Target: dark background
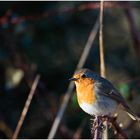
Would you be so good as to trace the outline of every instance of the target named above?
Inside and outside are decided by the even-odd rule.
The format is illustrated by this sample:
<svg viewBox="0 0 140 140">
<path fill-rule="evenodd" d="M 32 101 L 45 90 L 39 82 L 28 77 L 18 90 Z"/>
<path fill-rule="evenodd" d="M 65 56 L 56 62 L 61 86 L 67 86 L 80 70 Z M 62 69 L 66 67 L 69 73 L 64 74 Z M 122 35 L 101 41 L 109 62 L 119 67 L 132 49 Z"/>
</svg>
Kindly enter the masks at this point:
<svg viewBox="0 0 140 140">
<path fill-rule="evenodd" d="M 99 2 L 61 2 L 0 2 L 0 138 L 11 138 L 19 119 L 30 90 L 33 80 L 37 74 L 41 74 L 41 79 L 24 122 L 18 138 L 47 138 L 49 132 L 69 83 L 68 79 L 72 76 L 86 43 L 91 30 L 99 14 Z M 140 2 L 106 2 L 104 10 L 104 24 L 103 28 L 104 36 L 105 58 L 107 77 L 121 92 L 135 112 L 139 115 L 140 111 L 140 44 L 139 38 L 140 26 Z M 65 113 L 55 138 L 91 138 L 90 131 L 91 117 L 82 111 L 77 104 L 76 95 L 73 94 Z M 98 73 L 100 72 L 99 49 L 98 37 L 98 33 L 84 66 L 93 70 Z M 124 112 L 119 114 L 118 122 L 124 123 L 123 130 L 131 138 L 140 138 L 139 128 L 138 123 L 133 122 Z M 112 132 L 110 129 L 110 138 L 118 138 Z M 81 133 L 77 133 L 79 129 L 81 129 Z"/>
</svg>

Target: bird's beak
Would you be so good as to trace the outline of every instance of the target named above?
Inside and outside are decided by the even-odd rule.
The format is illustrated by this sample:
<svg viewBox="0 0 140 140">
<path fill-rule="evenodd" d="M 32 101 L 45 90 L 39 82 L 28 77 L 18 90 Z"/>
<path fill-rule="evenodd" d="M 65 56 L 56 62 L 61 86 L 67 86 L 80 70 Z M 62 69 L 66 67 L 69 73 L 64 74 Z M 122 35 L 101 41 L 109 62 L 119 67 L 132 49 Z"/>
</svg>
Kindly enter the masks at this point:
<svg viewBox="0 0 140 140">
<path fill-rule="evenodd" d="M 70 81 L 77 81 L 79 79 L 77 78 L 73 78 L 73 77 L 68 80 Z"/>
</svg>

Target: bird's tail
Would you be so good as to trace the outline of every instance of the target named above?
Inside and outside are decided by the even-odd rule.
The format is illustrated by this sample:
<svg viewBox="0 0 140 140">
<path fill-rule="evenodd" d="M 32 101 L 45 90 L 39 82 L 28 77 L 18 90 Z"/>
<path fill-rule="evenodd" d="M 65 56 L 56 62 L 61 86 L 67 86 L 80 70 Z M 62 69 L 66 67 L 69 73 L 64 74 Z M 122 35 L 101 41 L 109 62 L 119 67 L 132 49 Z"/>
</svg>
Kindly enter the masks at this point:
<svg viewBox="0 0 140 140">
<path fill-rule="evenodd" d="M 136 121 L 140 121 L 140 117 L 137 116 L 130 108 L 126 108 L 126 111 L 129 116 L 134 120 Z"/>
</svg>

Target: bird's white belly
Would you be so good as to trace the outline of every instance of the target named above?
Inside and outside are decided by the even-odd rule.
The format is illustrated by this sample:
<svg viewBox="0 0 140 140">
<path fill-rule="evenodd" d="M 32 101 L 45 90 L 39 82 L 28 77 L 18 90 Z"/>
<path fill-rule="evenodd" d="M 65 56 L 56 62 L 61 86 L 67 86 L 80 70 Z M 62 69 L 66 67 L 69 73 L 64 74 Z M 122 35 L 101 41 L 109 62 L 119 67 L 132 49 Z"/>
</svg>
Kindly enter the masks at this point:
<svg viewBox="0 0 140 140">
<path fill-rule="evenodd" d="M 87 113 L 91 115 L 99 115 L 97 116 L 104 115 L 108 115 L 114 113 L 114 110 L 115 112 L 117 106 L 117 102 L 113 100 L 108 98 L 109 97 L 101 96 L 103 97 L 99 97 L 98 101 L 97 99 L 96 102 L 92 104 L 88 104 L 84 102 L 83 102 L 80 104 L 79 104 L 82 109 Z"/>
</svg>

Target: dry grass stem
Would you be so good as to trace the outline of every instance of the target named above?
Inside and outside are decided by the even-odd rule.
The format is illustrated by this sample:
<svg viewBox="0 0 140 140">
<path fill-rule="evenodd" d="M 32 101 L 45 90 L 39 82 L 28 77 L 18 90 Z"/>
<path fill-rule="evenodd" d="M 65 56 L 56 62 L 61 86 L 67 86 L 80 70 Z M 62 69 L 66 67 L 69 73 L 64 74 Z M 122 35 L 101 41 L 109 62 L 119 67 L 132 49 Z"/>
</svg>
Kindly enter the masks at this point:
<svg viewBox="0 0 140 140">
<path fill-rule="evenodd" d="M 4 133 L 7 137 L 9 139 L 12 137 L 13 133 L 12 131 L 4 121 L 0 121 L 0 131 Z"/>
<path fill-rule="evenodd" d="M 101 0 L 100 9 L 100 23 L 99 36 L 99 40 L 100 54 L 100 72 L 102 77 L 105 77 L 105 65 L 104 56 L 104 52 L 103 37 L 103 0 Z"/>
<path fill-rule="evenodd" d="M 73 139 L 80 139 L 81 137 L 82 131 L 83 133 L 84 128 L 87 123 L 87 118 L 84 118 L 81 123 L 77 130 L 75 132 L 73 136 Z"/>
<path fill-rule="evenodd" d="M 103 36 L 103 11 L 104 13 L 103 8 L 104 5 L 103 0 L 101 0 L 100 5 L 100 22 L 99 37 L 99 41 L 100 55 L 100 72 L 102 77 L 107 77 L 105 76 L 106 74 L 105 64 L 104 55 L 104 51 Z M 102 137 L 105 139 L 109 138 L 108 137 L 108 126 L 107 128 L 108 124 L 106 119 L 103 124 L 104 124 L 106 128 L 103 132 Z M 99 130 L 95 130 L 97 131 Z M 97 133 L 99 132 L 95 132 Z"/>
<path fill-rule="evenodd" d="M 56 117 L 53 124 L 48 136 L 49 140 L 50 139 L 54 138 L 55 135 L 61 120 L 63 116 L 65 110 L 67 106 L 73 90 L 74 89 L 74 85 L 73 82 L 70 82 L 70 83 L 66 92 L 62 103 L 60 107 Z M 99 25 L 99 20 L 98 18 L 94 26 L 93 25 L 93 29 L 92 29 L 86 44 L 80 59 L 78 64 L 76 70 L 83 67 L 84 64 L 86 60 L 90 50 L 92 46 L 94 40 L 98 31 Z"/>
<path fill-rule="evenodd" d="M 134 49 L 136 53 L 138 60 L 140 59 L 140 37 L 139 32 L 137 28 L 136 22 L 133 14 L 132 9 L 129 4 L 129 2 L 126 3 L 126 4 L 128 8 L 126 9 L 124 9 L 125 14 L 128 21 L 129 28 L 131 33 L 133 44 Z"/>
<path fill-rule="evenodd" d="M 18 135 L 20 131 L 25 118 L 28 110 L 31 102 L 36 89 L 40 78 L 40 75 L 37 75 L 33 83 L 29 94 L 24 107 L 19 120 L 15 131 L 13 137 L 13 139 L 17 139 Z"/>
</svg>

